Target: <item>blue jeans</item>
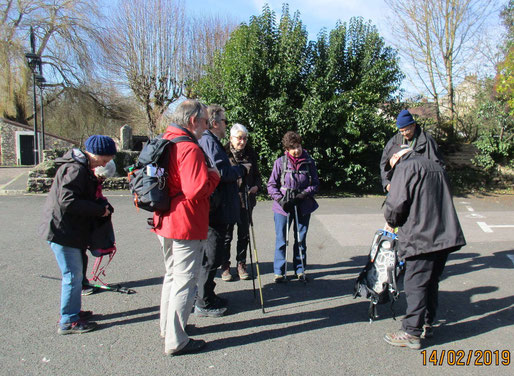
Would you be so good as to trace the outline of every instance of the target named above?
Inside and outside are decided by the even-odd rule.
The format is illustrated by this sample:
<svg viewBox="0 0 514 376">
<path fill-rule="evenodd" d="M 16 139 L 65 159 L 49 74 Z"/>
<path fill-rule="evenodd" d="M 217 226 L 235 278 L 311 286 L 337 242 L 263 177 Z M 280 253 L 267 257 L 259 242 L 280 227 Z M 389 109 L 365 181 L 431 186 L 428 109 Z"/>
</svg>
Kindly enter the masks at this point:
<svg viewBox="0 0 514 376">
<path fill-rule="evenodd" d="M 54 253 L 62 275 L 61 302 L 60 312 L 61 316 L 60 323 L 65 324 L 77 321 L 79 318 L 79 313 L 81 309 L 81 296 L 83 273 L 82 249 L 65 246 L 55 243 L 49 242 L 50 246 Z"/>
<path fill-rule="evenodd" d="M 299 243 L 297 240 L 296 228 L 293 229 L 294 233 L 290 235 L 289 242 L 294 243 L 293 250 L 293 267 L 296 274 L 304 273 L 300 256 L 303 255 L 303 266 L 306 267 L 306 237 L 310 219 L 310 214 L 302 216 L 298 216 Z M 285 259 L 286 243 L 286 230 L 287 218 L 288 217 L 274 212 L 274 217 L 276 237 L 276 243 L 274 263 L 274 274 L 279 275 L 285 275 L 285 265 L 287 260 Z M 294 218 L 294 212 L 289 215 L 289 222 L 287 229 L 288 230 Z"/>
</svg>

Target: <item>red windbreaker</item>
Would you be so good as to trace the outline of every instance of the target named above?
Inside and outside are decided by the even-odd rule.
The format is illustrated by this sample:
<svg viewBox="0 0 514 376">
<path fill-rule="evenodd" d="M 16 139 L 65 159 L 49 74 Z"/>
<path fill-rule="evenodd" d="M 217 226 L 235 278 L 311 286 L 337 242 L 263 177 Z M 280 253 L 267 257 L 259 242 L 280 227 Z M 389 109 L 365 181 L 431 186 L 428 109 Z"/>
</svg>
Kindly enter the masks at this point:
<svg viewBox="0 0 514 376">
<path fill-rule="evenodd" d="M 166 238 L 189 240 L 202 240 L 207 238 L 209 217 L 209 197 L 214 191 L 220 180 L 219 176 L 214 172 L 208 172 L 207 166 L 203 152 L 197 144 L 190 142 L 180 142 L 171 146 L 170 154 L 168 183 L 171 199 L 170 211 L 161 215 L 161 219 L 154 213 L 154 223 L 160 223 L 160 225 L 151 231 Z M 166 139 L 172 139 L 179 136 L 187 135 L 183 130 L 169 126 L 162 137 Z"/>
</svg>

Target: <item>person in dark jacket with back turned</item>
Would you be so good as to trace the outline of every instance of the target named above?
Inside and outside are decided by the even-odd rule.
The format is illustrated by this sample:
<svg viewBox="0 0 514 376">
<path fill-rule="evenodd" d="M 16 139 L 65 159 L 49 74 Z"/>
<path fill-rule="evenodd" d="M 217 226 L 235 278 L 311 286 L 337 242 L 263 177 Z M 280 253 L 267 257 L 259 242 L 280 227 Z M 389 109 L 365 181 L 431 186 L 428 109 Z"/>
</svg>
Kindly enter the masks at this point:
<svg viewBox="0 0 514 376">
<path fill-rule="evenodd" d="M 386 230 L 393 232 L 393 228 L 398 227 L 399 257 L 405 260 L 404 288 L 407 302 L 407 310 L 402 322 L 402 330 L 386 334 L 384 338 L 390 345 L 419 349 L 421 345 L 420 338 L 427 338 L 433 335 L 432 327 L 438 304 L 439 279 L 444 269 L 449 253 L 459 250 L 466 243 L 453 202 L 447 175 L 439 164 L 415 153 L 412 149 L 397 146 L 391 149 L 387 159 L 390 167 L 388 172 L 391 185 L 385 204 L 384 215 L 387 223 Z"/>
<path fill-rule="evenodd" d="M 388 141 L 383 151 L 380 164 L 382 184 L 385 192 L 389 191 L 390 181 L 387 173 L 388 157 L 392 148 L 401 145 L 405 145 L 412 149 L 415 153 L 423 156 L 437 163 L 444 168 L 445 164 L 442 155 L 436 142 L 430 134 L 423 130 L 415 121 L 411 114 L 408 110 L 402 110 L 398 115 L 396 124 L 399 132 Z"/>
<path fill-rule="evenodd" d="M 85 152 L 74 148 L 55 161 L 59 166 L 43 210 L 43 217 L 40 227 L 40 234 L 49 244 L 54 253 L 62 275 L 61 307 L 58 334 L 82 333 L 91 331 L 96 327 L 96 323 L 86 321 L 93 314 L 89 311 L 81 311 L 81 294 L 83 274 L 83 264 L 82 253 L 90 245 L 92 225 L 95 218 L 106 217 L 111 214 L 108 205 L 102 205 L 96 202 L 96 196 L 98 181 L 93 172 L 94 168 L 105 165 L 115 156 L 116 148 L 114 141 L 109 136 L 95 135 L 88 138 L 85 143 Z"/>
<path fill-rule="evenodd" d="M 224 252 L 224 242 L 227 230 L 227 225 L 236 223 L 239 219 L 240 209 L 237 180 L 244 177 L 251 166 L 247 164 L 232 166 L 220 140 L 225 137 L 227 123 L 224 109 L 217 105 L 208 106 L 209 127 L 198 142 L 220 174 L 220 181 L 213 195 L 209 216 L 209 226 L 204 258 L 198 281 L 198 291 L 194 314 L 200 317 L 221 317 L 227 309 L 224 300 L 217 296 L 214 291 L 216 284 L 214 280 L 217 270 L 221 265 Z"/>
<path fill-rule="evenodd" d="M 230 140 L 225 146 L 225 150 L 232 165 L 234 166 L 246 163 L 250 163 L 251 167 L 249 172 L 244 179 L 238 179 L 240 203 L 240 218 L 237 224 L 237 240 L 236 253 L 237 271 L 238 275 L 241 280 L 247 280 L 249 277 L 246 267 L 247 248 L 249 243 L 249 220 L 252 215 L 252 211 L 256 204 L 256 194 L 262 187 L 262 182 L 258 167 L 258 158 L 256 152 L 248 143 L 248 130 L 244 125 L 236 123 L 231 127 L 230 134 Z M 227 281 L 233 280 L 230 271 L 230 250 L 233 237 L 234 224 L 229 224 L 225 238 L 225 247 L 224 258 L 222 261 L 222 280 Z"/>
</svg>

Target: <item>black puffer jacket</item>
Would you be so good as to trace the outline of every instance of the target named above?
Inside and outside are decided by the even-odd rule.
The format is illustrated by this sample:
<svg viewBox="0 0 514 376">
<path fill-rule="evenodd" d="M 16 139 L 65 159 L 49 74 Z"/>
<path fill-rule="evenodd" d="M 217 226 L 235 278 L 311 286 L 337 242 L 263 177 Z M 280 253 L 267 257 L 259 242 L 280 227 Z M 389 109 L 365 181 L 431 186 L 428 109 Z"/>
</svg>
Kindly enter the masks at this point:
<svg viewBox="0 0 514 376">
<path fill-rule="evenodd" d="M 94 218 L 102 216 L 105 212 L 105 207 L 95 202 L 98 181 L 89 167 L 89 162 L 85 154 L 78 149 L 72 149 L 63 156 L 55 161 L 60 166 L 57 172 L 43 209 L 42 220 L 39 229 L 39 233 L 45 240 L 69 247 L 84 249 L 89 245 L 93 222 Z"/>
<path fill-rule="evenodd" d="M 254 149 L 247 143 L 242 151 L 238 153 L 231 149 L 231 144 L 229 142 L 225 144 L 225 150 L 232 165 L 234 166 L 247 163 L 251 163 L 251 168 L 247 175 L 243 178 L 238 179 L 239 192 L 241 204 L 242 207 L 245 207 L 244 193 L 245 185 L 249 187 L 257 186 L 259 191 L 262 190 L 262 179 L 258 167 L 258 158 Z M 250 208 L 256 207 L 256 194 L 249 194 L 248 200 Z"/>
<path fill-rule="evenodd" d="M 436 142 L 430 134 L 421 129 L 419 125 L 416 125 L 416 127 L 413 144 L 410 146 L 416 154 L 424 156 L 424 157 L 437 163 L 444 168 L 445 166 L 444 160 L 441 152 Z M 390 180 L 387 174 L 386 167 L 388 163 L 389 159 L 388 157 L 392 148 L 396 145 L 411 144 L 411 142 L 406 141 L 400 133 L 396 133 L 387 143 L 384 149 L 381 157 L 380 166 L 382 184 L 385 192 L 387 184 L 390 184 Z"/>
<path fill-rule="evenodd" d="M 465 240 L 453 202 L 446 173 L 439 164 L 414 153 L 410 153 L 402 157 L 395 168 L 391 181 L 391 187 L 385 203 L 385 218 L 388 224 L 393 227 L 400 227 L 398 232 L 399 242 L 399 253 L 402 258 L 444 250 L 457 250 L 466 244 Z"/>
</svg>

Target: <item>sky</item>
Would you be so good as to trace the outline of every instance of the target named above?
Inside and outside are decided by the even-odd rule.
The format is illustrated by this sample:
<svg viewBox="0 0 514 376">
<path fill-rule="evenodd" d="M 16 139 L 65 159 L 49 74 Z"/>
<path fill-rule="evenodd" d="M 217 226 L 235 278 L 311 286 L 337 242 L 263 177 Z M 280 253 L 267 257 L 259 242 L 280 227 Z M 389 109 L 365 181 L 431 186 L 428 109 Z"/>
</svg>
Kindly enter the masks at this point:
<svg viewBox="0 0 514 376">
<path fill-rule="evenodd" d="M 394 38 L 390 30 L 390 24 L 394 18 L 384 0 L 253 0 L 184 0 L 187 8 L 194 12 L 216 15 L 226 15 L 238 22 L 248 23 L 251 16 L 261 14 L 264 5 L 268 4 L 277 16 L 281 16 L 283 3 L 288 2 L 290 15 L 299 10 L 302 22 L 308 31 L 310 40 L 316 40 L 319 33 L 323 27 L 329 31 L 335 28 L 337 21 L 348 22 L 352 16 L 361 16 L 366 21 L 371 20 L 372 24 L 376 26 L 380 34 L 384 39 L 387 45 L 391 45 Z M 402 86 L 408 96 L 419 94 L 419 90 L 415 89 L 417 82 L 404 79 Z M 498 16 L 490 21 L 490 25 L 497 28 L 496 36 L 501 32 L 500 22 Z M 414 77 L 408 66 L 400 59 L 400 65 L 403 71 L 410 77 Z M 499 7 L 508 0 L 494 0 Z M 489 32 L 495 35 L 490 26 Z"/>
<path fill-rule="evenodd" d="M 296 11 L 300 11 L 300 17 L 308 32 L 310 40 L 315 40 L 320 30 L 324 27 L 330 30 L 334 28 L 338 20 L 347 21 L 352 17 L 357 16 L 361 16 L 366 20 L 370 20 L 379 30 L 384 37 L 387 32 L 387 21 L 385 17 L 387 9 L 384 0 L 291 0 L 287 1 L 281 0 L 185 0 L 186 6 L 191 10 L 201 12 L 202 10 L 212 14 L 229 15 L 233 17 L 236 21 L 244 22 L 248 22 L 252 15 L 261 15 L 264 4 L 268 4 L 275 12 L 279 17 L 282 12 L 282 6 L 285 1 L 289 4 L 289 9 L 291 14 Z"/>
</svg>

